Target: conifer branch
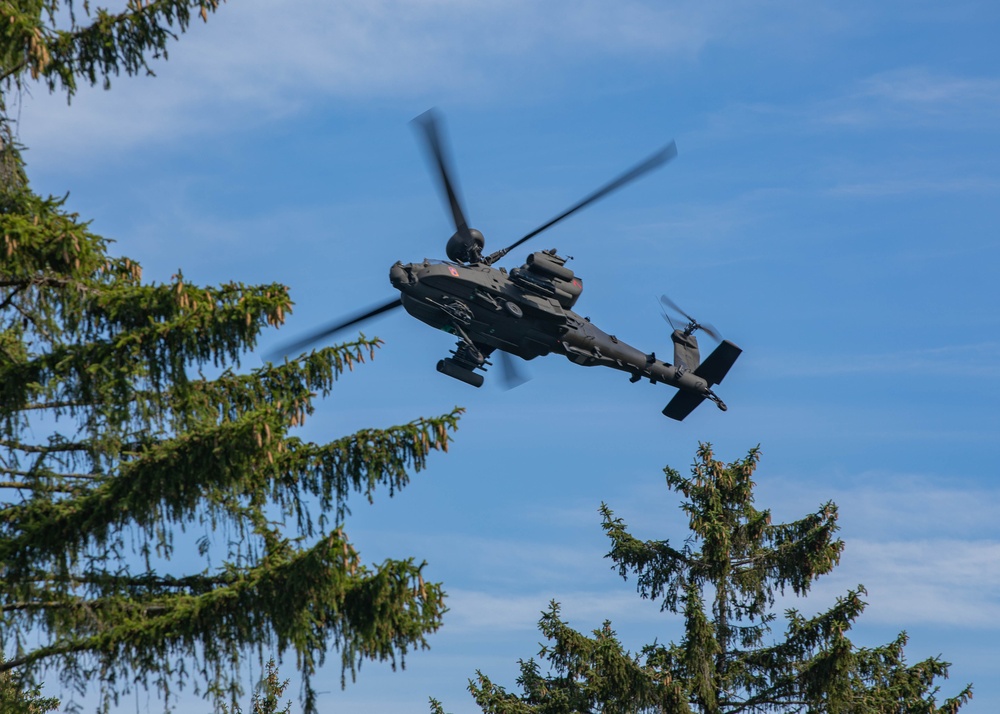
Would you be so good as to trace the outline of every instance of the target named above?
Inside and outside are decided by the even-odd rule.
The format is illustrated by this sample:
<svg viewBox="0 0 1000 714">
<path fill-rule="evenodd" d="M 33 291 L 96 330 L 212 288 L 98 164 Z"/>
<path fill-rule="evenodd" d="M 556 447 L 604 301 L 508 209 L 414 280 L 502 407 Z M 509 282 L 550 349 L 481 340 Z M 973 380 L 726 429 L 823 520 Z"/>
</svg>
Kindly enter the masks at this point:
<svg viewBox="0 0 1000 714">
<path fill-rule="evenodd" d="M 152 0 L 148 2 L 130 2 L 127 10 L 114 14 L 98 7 L 91 23 L 85 26 L 76 26 L 74 15 L 70 31 L 43 27 L 41 16 L 42 6 L 54 20 L 59 3 L 50 0 L 39 5 L 37 18 L 20 17 L 23 30 L 21 58 L 0 74 L 0 82 L 9 81 L 28 71 L 33 78 L 45 77 L 50 90 L 54 90 L 57 77 L 70 96 L 76 92 L 76 76 L 83 76 L 92 84 L 96 83 L 99 74 L 104 77 L 106 89 L 110 84 L 108 77 L 123 70 L 131 76 L 144 69 L 152 75 L 144 54 L 151 51 L 154 58 L 166 55 L 167 42 L 178 37 L 187 27 L 191 19 L 191 9 L 197 9 L 203 20 L 207 21 L 207 14 L 217 9 L 220 0 Z M 9 21 L 14 25 L 15 16 L 10 14 Z M 177 23 L 177 33 L 169 28 Z"/>
<path fill-rule="evenodd" d="M 46 469 L 35 469 L 27 471 L 4 467 L 0 467 L 0 473 L 6 474 L 10 476 L 43 479 L 63 479 L 86 480 L 90 481 L 97 480 L 104 480 L 109 477 L 103 474 L 89 473 L 69 473 L 57 472 Z"/>
<path fill-rule="evenodd" d="M 0 439 L 0 446 L 13 451 L 18 451 L 26 453 L 44 454 L 74 452 L 88 452 L 92 450 L 92 445 L 84 442 L 79 443 L 65 442 L 56 443 L 45 446 L 24 443 L 16 440 Z"/>
<path fill-rule="evenodd" d="M 366 566 L 339 526 L 351 497 L 373 498 L 379 488 L 393 495 L 439 451 L 446 451 L 461 411 L 313 444 L 291 436 L 345 372 L 370 359 L 380 342 L 364 338 L 242 374 L 234 371 L 265 329 L 281 325 L 293 306 L 284 284 L 193 286 L 179 271 L 168 284 L 144 284 L 138 263 L 108 254 L 110 241 L 89 231 L 89 224 L 65 209 L 66 198 L 40 197 L 31 191 L 0 95 L 0 175 L 0 238 L 0 465 L 0 486 L 12 502 L 0 504 L 0 639 L 9 643 L 42 642 L 0 666 L 0 674 L 19 667 L 29 679 L 57 670 L 66 686 L 83 687 L 98 681 L 104 708 L 132 686 L 152 687 L 169 700 L 177 685 L 192 681 L 216 701 L 239 690 L 240 662 L 270 648 L 293 652 L 305 680 L 304 709 L 315 712 L 315 694 L 308 680 L 331 648 L 340 649 L 343 681 L 366 659 L 401 663 L 439 627 L 445 609 L 441 585 L 424 580 L 423 565 L 406 559 Z M 131 0 L 121 13 L 97 9 L 79 26 L 70 1 L 41 0 L 0 6 L 0 85 L 21 88 L 31 75 L 72 96 L 79 81 L 108 83 L 112 74 L 143 72 L 194 19 L 218 8 L 218 0 Z M 197 551 L 211 563 L 220 549 L 222 566 L 194 575 L 161 575 L 174 554 L 174 531 L 194 523 L 206 530 Z M 69 11 L 69 29 L 55 28 Z M 328 534 L 328 517 L 339 528 Z M 320 537 L 310 549 L 303 539 Z M 36 440 L 37 428 L 52 429 Z"/>
<path fill-rule="evenodd" d="M 4 488 L 20 490 L 28 490 L 46 493 L 75 493 L 77 489 L 39 483 L 34 483 L 19 481 L 0 481 L 0 488 Z"/>
<path fill-rule="evenodd" d="M 10 306 L 15 297 L 21 292 L 27 288 L 27 285 L 19 285 L 0 282 L 0 287 L 9 287 L 13 286 L 15 288 L 7 296 L 0 305 L 0 312 Z"/>
<path fill-rule="evenodd" d="M 92 401 L 88 402 L 80 400 L 66 400 L 62 401 L 44 402 L 26 404 L 20 407 L 18 411 L 27 411 L 54 410 L 72 408 L 79 408 L 95 406 L 97 403 Z"/>
</svg>

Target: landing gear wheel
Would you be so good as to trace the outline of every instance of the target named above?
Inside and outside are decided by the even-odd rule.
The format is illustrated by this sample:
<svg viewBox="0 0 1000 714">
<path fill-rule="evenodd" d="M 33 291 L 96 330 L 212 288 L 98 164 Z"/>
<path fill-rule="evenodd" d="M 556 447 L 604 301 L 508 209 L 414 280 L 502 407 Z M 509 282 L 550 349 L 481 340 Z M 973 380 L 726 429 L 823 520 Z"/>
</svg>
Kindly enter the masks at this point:
<svg viewBox="0 0 1000 714">
<path fill-rule="evenodd" d="M 723 411 L 727 411 L 728 407 L 721 399 L 710 390 L 709 390 L 706 395 L 711 401 L 715 403 L 719 410 Z"/>
<path fill-rule="evenodd" d="M 523 312 L 519 305 L 513 302 L 505 302 L 504 306 L 509 313 L 515 318 L 519 318 L 523 317 Z"/>
</svg>

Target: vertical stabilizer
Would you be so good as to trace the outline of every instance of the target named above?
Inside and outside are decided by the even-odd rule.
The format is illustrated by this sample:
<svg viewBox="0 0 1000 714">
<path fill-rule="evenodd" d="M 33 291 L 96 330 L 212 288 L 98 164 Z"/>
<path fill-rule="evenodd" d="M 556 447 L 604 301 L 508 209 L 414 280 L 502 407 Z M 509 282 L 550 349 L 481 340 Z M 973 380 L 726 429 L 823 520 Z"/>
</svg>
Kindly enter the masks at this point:
<svg viewBox="0 0 1000 714">
<path fill-rule="evenodd" d="M 674 330 L 671 336 L 674 346 L 674 365 L 687 371 L 695 370 L 700 365 L 700 353 L 696 337 L 692 334 L 686 334 L 679 330 Z"/>
</svg>

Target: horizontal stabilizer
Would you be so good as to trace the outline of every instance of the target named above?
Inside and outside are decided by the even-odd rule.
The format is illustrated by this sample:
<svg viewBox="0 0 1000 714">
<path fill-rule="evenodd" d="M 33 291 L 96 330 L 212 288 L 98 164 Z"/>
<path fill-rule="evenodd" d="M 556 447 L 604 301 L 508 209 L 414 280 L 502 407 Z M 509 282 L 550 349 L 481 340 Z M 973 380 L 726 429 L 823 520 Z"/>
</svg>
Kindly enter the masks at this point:
<svg viewBox="0 0 1000 714">
<path fill-rule="evenodd" d="M 663 410 L 663 414 L 668 417 L 676 420 L 681 421 L 706 399 L 704 395 L 691 391 L 685 390 L 681 390 L 674 396 Z"/>
<path fill-rule="evenodd" d="M 706 380 L 711 385 L 720 384 L 743 350 L 728 340 L 723 340 L 709 356 L 694 370 L 694 374 Z"/>
</svg>

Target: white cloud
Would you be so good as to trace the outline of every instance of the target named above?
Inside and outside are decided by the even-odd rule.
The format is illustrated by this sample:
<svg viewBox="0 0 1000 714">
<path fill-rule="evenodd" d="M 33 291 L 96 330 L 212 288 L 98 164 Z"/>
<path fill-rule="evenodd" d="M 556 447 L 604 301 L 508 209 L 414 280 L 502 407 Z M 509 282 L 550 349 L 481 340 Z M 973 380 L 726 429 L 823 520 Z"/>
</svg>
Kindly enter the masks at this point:
<svg viewBox="0 0 1000 714">
<path fill-rule="evenodd" d="M 924 542 L 933 540 L 977 543 L 986 540 L 1000 541 L 1000 526 L 995 517 L 995 505 L 1000 499 L 1000 489 L 993 485 L 995 466 L 984 462 L 982 473 L 901 473 L 878 468 L 855 473 L 821 472 L 806 480 L 799 476 L 768 472 L 766 455 L 758 482 L 758 507 L 774 506 L 774 521 L 793 520 L 815 510 L 825 501 L 832 500 L 838 505 L 842 535 L 850 547 L 855 540 L 874 542 Z"/>
<path fill-rule="evenodd" d="M 381 101 L 487 101 L 498 96 L 547 96 L 563 83 L 566 70 L 624 59 L 642 62 L 665 57 L 690 61 L 712 42 L 785 42 L 809 33 L 835 31 L 842 24 L 823 9 L 804 10 L 786 2 L 739 4 L 685 0 L 667 5 L 646 0 L 599 0 L 535 2 L 528 0 L 356 0 L 332 3 L 316 0 L 285 3 L 243 0 L 223 5 L 207 24 L 195 21 L 185 36 L 169 48 L 169 61 L 153 63 L 157 78 L 114 78 L 112 92 L 83 88 L 67 110 L 64 98 L 36 88 L 22 110 L 22 140 L 31 147 L 52 146 L 63 164 L 72 156 L 122 150 L 147 141 L 171 141 L 194 135 L 217 134 L 274 121 L 329 100 L 358 102 Z"/>
<path fill-rule="evenodd" d="M 158 77 L 114 78 L 112 91 L 83 88 L 68 109 L 63 96 L 35 88 L 22 107 L 21 139 L 30 146 L 56 147 L 62 155 L 94 152 L 95 146 L 127 148 L 144 141 L 161 141 L 194 134 L 219 133 L 276 120 L 328 98 L 363 100 L 447 95 L 459 98 L 490 96 L 500 86 L 524 81 L 531 85 L 559 73 L 560 68 L 607 54 L 695 54 L 713 33 L 713 13 L 692 2 L 668 9 L 634 0 L 623 2 L 548 3 L 454 0 L 376 0 L 330 3 L 317 1 L 277 4 L 258 0 L 225 4 L 206 26 L 196 21 L 184 38 L 169 49 L 170 60 L 152 65 Z"/>
<path fill-rule="evenodd" d="M 871 197 L 902 196 L 914 194 L 947 194 L 994 193 L 1000 190 L 1000 180 L 987 177 L 960 177 L 951 179 L 940 180 L 901 178 L 888 178 L 880 181 L 857 183 L 848 183 L 835 186 L 828 190 L 828 194 L 854 197 Z"/>
<path fill-rule="evenodd" d="M 954 370 L 969 379 L 994 378 L 1000 376 L 1000 343 L 992 340 L 978 343 L 953 345 L 922 349 L 902 350 L 897 352 L 841 355 L 775 355 L 762 359 L 773 374 L 778 374 L 782 377 L 809 377 L 834 375 L 885 374 L 928 375 L 944 369 Z"/>
<path fill-rule="evenodd" d="M 999 490 L 948 476 L 877 471 L 823 476 L 808 480 L 769 475 L 764 464 L 757 491 L 757 508 L 771 508 L 775 523 L 793 521 L 817 510 L 828 499 L 839 504 L 841 535 L 846 545 L 840 566 L 819 580 L 806 598 L 784 597 L 775 609 L 794 607 L 810 613 L 830 609 L 836 598 L 861 583 L 867 588 L 869 606 L 860 623 L 901 629 L 924 625 L 979 629 L 1000 627 L 1000 528 L 994 516 Z M 607 619 L 627 633 L 659 632 L 664 639 L 680 619 L 660 612 L 658 602 L 643 601 L 636 592 L 634 577 L 623 582 L 604 555 L 606 544 L 599 535 L 594 543 L 543 546 L 506 539 L 460 539 L 465 543 L 448 557 L 466 562 L 465 573 L 474 577 L 462 588 L 448 588 L 450 613 L 446 623 L 460 633 L 532 630 L 551 599 L 561 602 L 563 618 L 578 630 L 588 632 Z M 659 487 L 637 487 L 633 496 L 610 503 L 637 537 L 682 539 L 687 533 L 678 506 L 682 500 Z M 571 509 L 559 522 L 563 528 L 578 526 L 578 513 Z M 519 576 L 509 580 L 483 577 L 486 570 Z M 530 593 L 520 586 L 531 582 Z M 439 542 L 461 540 L 436 537 Z"/>
<path fill-rule="evenodd" d="M 902 629 L 911 626 L 931 624 L 956 627 L 997 629 L 1000 624 L 1000 540 L 975 541 L 937 539 L 909 541 L 882 541 L 854 540 L 848 542 L 841 566 L 817 593 L 841 592 L 860 583 L 865 584 L 869 605 L 864 616 L 864 622 L 889 624 Z"/>
<path fill-rule="evenodd" d="M 985 77 L 960 77 L 932 71 L 921 67 L 911 67 L 876 74 L 864 81 L 855 96 L 858 100 L 869 100 L 885 107 L 891 107 L 910 112 L 918 111 L 933 115 L 944 113 L 952 114 L 969 110 L 988 110 L 994 115 L 1000 108 L 1000 79 Z"/>
<path fill-rule="evenodd" d="M 807 600 L 809 609 L 828 608 L 833 598 L 862 583 L 867 588 L 869 606 L 861 622 L 890 625 L 900 629 L 921 624 L 969 628 L 997 628 L 1000 624 L 1000 527 L 996 522 L 994 505 L 1000 496 L 999 490 L 948 476 L 870 471 L 861 474 L 829 476 L 831 487 L 821 488 L 783 477 L 767 481 L 759 497 L 760 504 L 775 506 L 775 521 L 793 520 L 818 507 L 821 501 L 832 500 L 838 504 L 845 549 L 840 566 L 817 583 Z"/>
<path fill-rule="evenodd" d="M 832 607 L 836 598 L 863 583 L 868 593 L 864 598 L 869 604 L 861 623 L 869 625 L 888 625 L 897 629 L 928 625 L 982 629 L 1000 627 L 1000 541 L 986 540 L 932 539 L 910 541 L 850 539 L 840 567 L 817 583 L 806 598 L 782 597 L 775 610 L 791 606 L 807 612 L 824 611 Z M 681 617 L 662 613 L 657 602 L 641 600 L 632 583 L 623 582 L 613 588 L 587 591 L 558 588 L 524 594 L 449 588 L 447 626 L 452 633 L 469 635 L 533 630 L 552 598 L 561 604 L 561 616 L 579 631 L 589 632 L 608 619 L 616 630 L 660 632 L 660 638 L 677 627 Z"/>
<path fill-rule="evenodd" d="M 914 66 L 877 73 L 854 81 L 838 90 L 831 88 L 826 95 L 806 99 L 798 103 L 736 102 L 708 117 L 705 135 L 699 139 L 706 142 L 722 137 L 745 136 L 751 133 L 786 135 L 790 132 L 796 135 L 848 131 L 866 131 L 887 129 L 940 127 L 950 132 L 978 128 L 991 130 L 1000 116 L 1000 78 L 988 76 L 959 76 Z M 984 179 L 959 178 L 925 182 L 915 185 L 920 190 L 964 190 L 962 181 L 971 181 L 976 190 L 995 190 L 995 182 L 987 178 L 985 188 L 981 183 Z M 882 189 L 892 193 L 906 186 L 900 184 Z"/>
<path fill-rule="evenodd" d="M 1000 115 L 1000 79 L 988 76 L 959 76 L 918 66 L 911 66 L 878 73 L 861 80 L 843 94 L 805 107 L 800 115 L 814 126 L 831 126 L 859 129 L 942 126 L 950 130 L 974 127 L 991 128 Z"/>
</svg>

